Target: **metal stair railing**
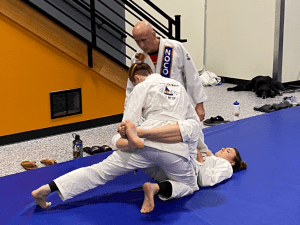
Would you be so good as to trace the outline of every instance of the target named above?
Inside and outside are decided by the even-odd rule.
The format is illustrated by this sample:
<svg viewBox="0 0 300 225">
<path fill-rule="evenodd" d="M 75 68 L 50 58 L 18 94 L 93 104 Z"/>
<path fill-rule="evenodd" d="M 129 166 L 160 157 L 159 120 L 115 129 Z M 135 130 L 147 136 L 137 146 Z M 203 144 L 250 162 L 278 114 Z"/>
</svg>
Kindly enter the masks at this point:
<svg viewBox="0 0 300 225">
<path fill-rule="evenodd" d="M 92 49 L 95 49 L 118 63 L 123 67 L 127 69 L 126 63 L 126 59 L 131 59 L 132 54 L 128 54 L 126 50 L 136 53 L 136 49 L 128 43 L 128 39 L 133 39 L 132 35 L 126 31 L 125 26 L 127 24 L 132 27 L 135 25 L 132 22 L 126 19 L 124 15 L 120 15 L 112 6 L 112 2 L 108 3 L 102 0 L 60 0 L 59 2 L 56 0 L 42 0 L 38 1 L 30 0 L 21 0 L 23 1 L 77 37 L 87 44 L 88 48 L 88 63 L 89 67 L 93 68 L 93 58 Z M 174 20 L 153 3 L 149 0 L 143 0 L 149 6 L 157 13 L 161 15 L 168 24 L 168 26 L 164 25 L 132 0 L 114 0 L 113 3 L 124 9 L 138 20 L 145 20 L 150 23 L 157 34 L 165 38 L 174 39 L 182 42 L 186 42 L 186 40 L 180 38 L 180 15 L 176 15 Z M 103 13 L 99 11 L 99 8 L 125 22 L 121 24 L 125 27 L 124 28 L 115 22 Z M 72 22 L 72 26 L 65 21 L 61 19 L 63 17 Z M 72 15 L 71 11 L 77 13 L 77 17 Z M 83 20 L 79 21 L 78 16 L 85 19 Z M 43 4 L 48 5 L 46 10 Z M 106 33 L 99 34 L 101 30 Z M 109 50 L 104 50 L 105 48 Z"/>
</svg>

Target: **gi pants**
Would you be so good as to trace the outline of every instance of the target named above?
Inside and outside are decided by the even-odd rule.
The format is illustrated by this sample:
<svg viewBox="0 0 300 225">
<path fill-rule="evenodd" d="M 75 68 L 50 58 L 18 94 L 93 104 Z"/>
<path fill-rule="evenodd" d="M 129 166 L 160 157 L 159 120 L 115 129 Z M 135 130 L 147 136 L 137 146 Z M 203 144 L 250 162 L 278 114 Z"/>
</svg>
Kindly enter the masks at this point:
<svg viewBox="0 0 300 225">
<path fill-rule="evenodd" d="M 195 174 L 195 165 L 193 160 L 188 160 L 181 156 L 166 152 L 153 148 L 145 146 L 142 150 L 136 150 L 130 153 L 119 151 L 115 151 L 103 161 L 88 167 L 84 167 L 73 171 L 62 176 L 54 180 L 59 190 L 58 193 L 63 201 L 70 199 L 77 195 L 94 188 L 100 185 L 104 185 L 108 181 L 112 180 L 117 177 L 140 168 L 145 168 L 157 166 L 163 169 L 169 179 L 168 181 L 172 184 L 173 191 L 172 196 L 168 199 L 176 198 L 191 194 L 195 191 L 199 189 L 197 183 L 197 178 Z M 164 199 L 162 195 L 160 199 Z"/>
</svg>

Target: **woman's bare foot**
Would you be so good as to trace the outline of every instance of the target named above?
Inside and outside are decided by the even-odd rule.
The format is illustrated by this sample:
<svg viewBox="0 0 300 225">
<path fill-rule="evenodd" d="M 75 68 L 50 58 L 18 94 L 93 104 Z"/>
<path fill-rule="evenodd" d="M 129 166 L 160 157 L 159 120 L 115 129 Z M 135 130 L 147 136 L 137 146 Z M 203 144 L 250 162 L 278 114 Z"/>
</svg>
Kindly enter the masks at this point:
<svg viewBox="0 0 300 225">
<path fill-rule="evenodd" d="M 144 148 L 144 143 L 138 136 L 136 131 L 136 127 L 134 123 L 130 122 L 129 121 L 126 125 L 126 136 L 128 137 L 129 141 L 130 141 L 137 147 L 135 148 L 142 149 Z"/>
<path fill-rule="evenodd" d="M 143 187 L 144 195 L 144 201 L 140 212 L 143 213 L 148 213 L 152 211 L 153 211 L 154 207 L 154 195 L 159 191 L 159 187 L 158 184 L 154 183 L 146 182 L 145 184 L 144 182 L 142 189 Z"/>
<path fill-rule="evenodd" d="M 127 138 L 126 133 L 126 126 L 124 125 L 123 127 L 122 125 L 119 131 L 120 134 L 122 138 Z"/>
<path fill-rule="evenodd" d="M 127 121 L 126 123 L 127 120 L 122 122 L 118 125 L 118 131 L 120 134 L 122 138 L 127 138 L 126 135 L 126 125 Z"/>
<path fill-rule="evenodd" d="M 47 195 L 48 196 L 51 192 L 50 187 L 47 183 L 47 185 L 44 185 L 39 188 L 35 190 L 31 193 L 33 197 L 35 199 L 36 205 L 37 203 L 40 207 L 45 209 L 51 205 L 51 202 L 46 202 Z"/>
</svg>

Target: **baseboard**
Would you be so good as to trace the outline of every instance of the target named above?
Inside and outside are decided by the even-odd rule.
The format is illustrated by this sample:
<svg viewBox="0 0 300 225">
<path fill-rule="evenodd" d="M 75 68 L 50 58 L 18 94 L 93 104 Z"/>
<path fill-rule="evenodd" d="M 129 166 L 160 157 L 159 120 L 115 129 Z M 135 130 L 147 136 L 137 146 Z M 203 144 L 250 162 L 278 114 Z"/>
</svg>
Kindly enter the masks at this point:
<svg viewBox="0 0 300 225">
<path fill-rule="evenodd" d="M 300 87 L 300 80 L 296 81 L 290 82 L 283 83 L 283 84 L 285 88 L 294 89 L 299 89 Z"/>
<path fill-rule="evenodd" d="M 220 76 L 221 78 L 222 83 L 227 83 L 239 85 L 245 85 L 249 83 L 250 81 L 251 80 L 246 80 L 234 78 L 224 77 Z M 295 89 L 300 88 L 300 80 L 296 81 L 292 81 L 292 82 L 281 83 L 283 84 L 285 88 L 289 88 L 293 89 L 293 88 Z"/>
<path fill-rule="evenodd" d="M 223 83 L 227 83 L 239 85 L 244 85 L 248 84 L 250 80 L 246 80 L 234 78 L 224 77 L 220 76 L 222 84 Z"/>
<path fill-rule="evenodd" d="M 123 118 L 123 114 L 119 114 L 111 116 L 102 118 L 100 118 L 86 121 L 80 122 L 64 125 L 47 128 L 30 131 L 15 134 L 3 136 L 0 137 L 0 146 L 31 140 L 60 134 L 80 130 L 93 128 L 112 124 L 121 122 L 122 118 Z"/>
</svg>

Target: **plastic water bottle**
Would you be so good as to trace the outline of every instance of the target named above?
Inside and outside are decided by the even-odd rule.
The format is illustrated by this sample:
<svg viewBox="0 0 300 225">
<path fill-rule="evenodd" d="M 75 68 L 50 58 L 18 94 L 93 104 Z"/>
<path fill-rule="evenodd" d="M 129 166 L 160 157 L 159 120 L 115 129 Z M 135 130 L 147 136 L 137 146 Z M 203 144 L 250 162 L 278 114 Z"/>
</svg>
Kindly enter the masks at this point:
<svg viewBox="0 0 300 225">
<path fill-rule="evenodd" d="M 240 111 L 240 106 L 239 102 L 236 101 L 233 103 L 234 107 L 234 121 L 238 120 L 239 119 Z"/>
<path fill-rule="evenodd" d="M 80 140 L 80 136 L 74 133 L 73 136 L 75 139 L 73 141 L 73 148 L 72 146 L 73 152 L 73 159 L 75 159 L 83 157 L 83 149 L 82 140 Z"/>
</svg>

